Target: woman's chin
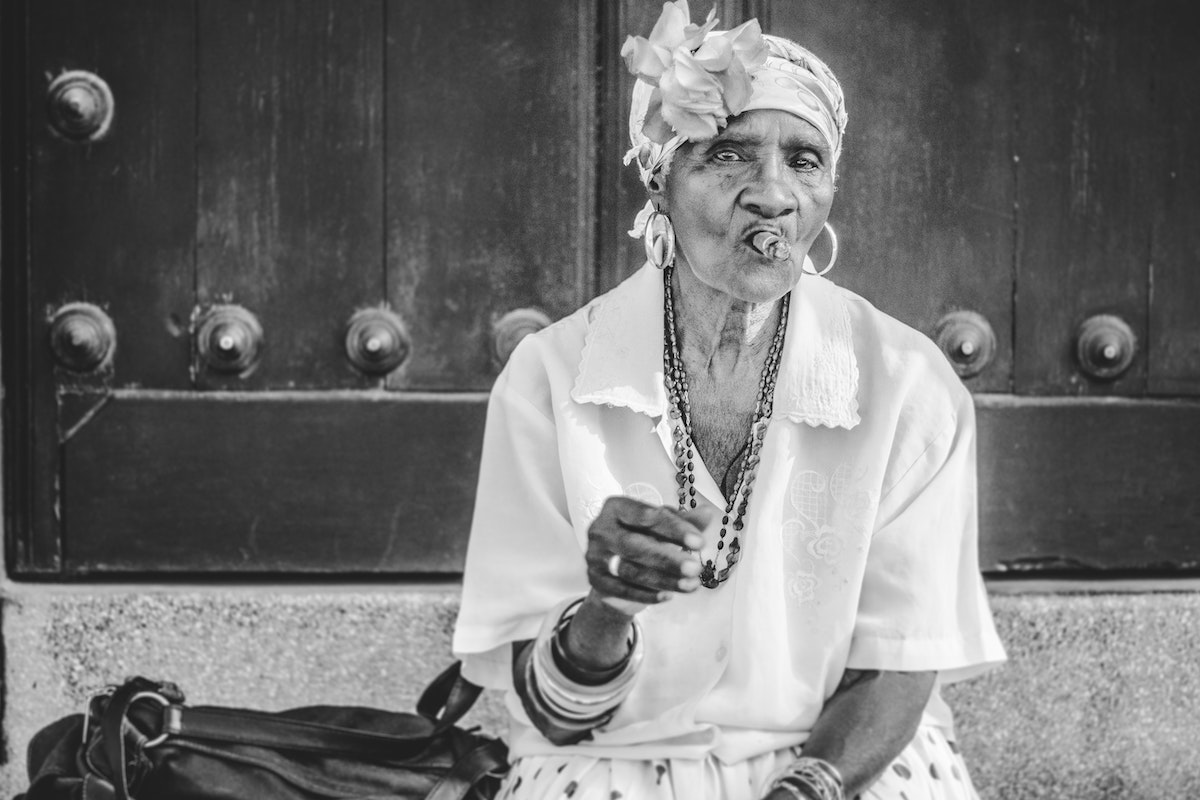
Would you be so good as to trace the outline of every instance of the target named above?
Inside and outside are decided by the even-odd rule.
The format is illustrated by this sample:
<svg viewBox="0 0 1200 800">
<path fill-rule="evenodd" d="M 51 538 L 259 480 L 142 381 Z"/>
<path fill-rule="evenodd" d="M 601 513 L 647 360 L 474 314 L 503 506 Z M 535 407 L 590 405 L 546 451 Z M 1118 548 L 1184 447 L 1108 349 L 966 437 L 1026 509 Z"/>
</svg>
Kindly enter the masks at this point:
<svg viewBox="0 0 1200 800">
<path fill-rule="evenodd" d="M 800 270 L 792 262 L 775 262 L 755 264 L 739 272 L 732 282 L 730 293 L 742 301 L 753 303 L 773 302 L 792 290 L 800 276 Z"/>
<path fill-rule="evenodd" d="M 706 260 L 698 266 L 685 260 L 682 267 L 689 272 L 691 278 L 706 286 L 738 301 L 755 304 L 775 301 L 791 290 L 800 278 L 801 272 L 798 260 L 778 261 L 748 249 L 743 252 L 735 252 L 727 256 Z M 689 291 L 685 283 L 683 291 Z"/>
</svg>

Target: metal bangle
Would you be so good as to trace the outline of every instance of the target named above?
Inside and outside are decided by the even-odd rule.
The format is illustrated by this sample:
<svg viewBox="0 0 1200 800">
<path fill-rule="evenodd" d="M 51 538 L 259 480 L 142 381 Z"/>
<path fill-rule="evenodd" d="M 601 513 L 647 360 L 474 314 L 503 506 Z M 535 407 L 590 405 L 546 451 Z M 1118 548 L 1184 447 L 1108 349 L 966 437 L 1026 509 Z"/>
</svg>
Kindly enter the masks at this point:
<svg viewBox="0 0 1200 800">
<path fill-rule="evenodd" d="M 844 782 L 840 772 L 834 765 L 823 759 L 805 756 L 801 756 L 782 770 L 771 783 L 772 787 L 784 788 L 795 793 L 811 789 L 811 800 L 844 800 Z"/>
<path fill-rule="evenodd" d="M 796 786 L 790 782 L 775 780 L 770 785 L 770 789 L 781 789 L 789 793 L 797 800 L 814 800 L 813 796 L 802 791 Z"/>
<path fill-rule="evenodd" d="M 614 680 L 605 685 L 595 686 L 574 682 L 560 671 L 554 661 L 547 639 L 543 638 L 536 642 L 530 660 L 531 668 L 536 677 L 542 698 L 549 705 L 557 709 L 564 715 L 574 718 L 582 718 L 599 715 L 614 708 L 622 702 L 632 689 L 635 673 L 628 668 Z"/>
<path fill-rule="evenodd" d="M 610 680 L 600 684 L 580 683 L 564 671 L 555 652 L 556 639 L 573 617 L 582 600 L 576 600 L 565 607 L 553 624 L 548 620 L 534 643 L 525 665 L 525 675 L 528 692 L 538 710 L 556 721 L 559 726 L 573 730 L 589 730 L 607 722 L 632 690 L 636 673 L 643 656 L 642 636 L 639 624 L 634 620 L 630 640 L 630 653 Z"/>
<path fill-rule="evenodd" d="M 539 711 L 553 720 L 558 727 L 575 731 L 589 731 L 602 724 L 611 716 L 612 709 L 606 709 L 597 713 L 583 714 L 573 713 L 561 708 L 548 697 L 538 680 L 532 655 L 527 660 L 525 667 L 526 688 L 530 699 Z"/>
</svg>

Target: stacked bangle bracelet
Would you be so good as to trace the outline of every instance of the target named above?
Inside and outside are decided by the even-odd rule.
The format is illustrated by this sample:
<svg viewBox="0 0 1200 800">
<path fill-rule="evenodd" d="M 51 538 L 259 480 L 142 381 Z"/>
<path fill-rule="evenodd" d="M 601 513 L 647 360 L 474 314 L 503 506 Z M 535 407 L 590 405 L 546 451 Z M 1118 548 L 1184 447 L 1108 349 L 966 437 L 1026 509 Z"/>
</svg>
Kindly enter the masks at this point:
<svg viewBox="0 0 1200 800">
<path fill-rule="evenodd" d="M 844 800 L 844 784 L 841 774 L 834 765 L 822 759 L 802 756 L 792 763 L 774 778 L 770 785 L 772 789 L 782 789 L 787 791 L 799 800 Z"/>
<path fill-rule="evenodd" d="M 607 722 L 632 690 L 637 671 L 643 656 L 642 635 L 636 618 L 633 622 L 626 656 L 614 667 L 601 671 L 586 670 L 567 659 L 564 643 L 566 630 L 582 600 L 577 600 L 566 607 L 552 625 L 544 626 L 525 665 L 525 677 L 531 699 L 543 713 L 554 719 L 558 726 L 573 731 L 589 731 Z"/>
</svg>

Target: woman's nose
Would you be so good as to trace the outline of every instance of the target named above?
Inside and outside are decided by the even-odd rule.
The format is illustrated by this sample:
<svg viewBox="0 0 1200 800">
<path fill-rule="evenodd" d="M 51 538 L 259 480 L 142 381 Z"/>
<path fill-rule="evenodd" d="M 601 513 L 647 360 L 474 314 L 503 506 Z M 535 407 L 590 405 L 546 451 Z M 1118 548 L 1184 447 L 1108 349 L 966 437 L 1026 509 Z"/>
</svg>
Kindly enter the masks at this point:
<svg viewBox="0 0 1200 800">
<path fill-rule="evenodd" d="M 788 183 L 786 166 L 773 159 L 765 159 L 760 165 L 750 184 L 743 193 L 742 200 L 747 209 L 765 218 L 772 218 L 784 216 L 797 210 L 798 204 L 794 191 Z"/>
</svg>

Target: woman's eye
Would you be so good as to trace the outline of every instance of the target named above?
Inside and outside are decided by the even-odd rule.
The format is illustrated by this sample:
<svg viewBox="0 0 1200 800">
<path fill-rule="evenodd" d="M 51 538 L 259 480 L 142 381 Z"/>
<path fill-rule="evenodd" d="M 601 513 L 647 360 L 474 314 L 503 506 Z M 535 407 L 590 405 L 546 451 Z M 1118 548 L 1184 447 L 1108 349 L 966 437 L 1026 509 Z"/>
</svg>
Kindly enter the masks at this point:
<svg viewBox="0 0 1200 800">
<path fill-rule="evenodd" d="M 793 162 L 793 168 L 803 171 L 811 171 L 816 169 L 819 167 L 819 163 L 813 158 L 806 156 L 802 156 L 796 158 Z"/>
<path fill-rule="evenodd" d="M 738 161 L 740 158 L 739 154 L 735 151 L 731 149 L 722 149 L 715 151 L 712 155 L 712 159 L 718 162 L 729 163 Z"/>
</svg>

